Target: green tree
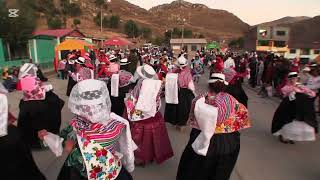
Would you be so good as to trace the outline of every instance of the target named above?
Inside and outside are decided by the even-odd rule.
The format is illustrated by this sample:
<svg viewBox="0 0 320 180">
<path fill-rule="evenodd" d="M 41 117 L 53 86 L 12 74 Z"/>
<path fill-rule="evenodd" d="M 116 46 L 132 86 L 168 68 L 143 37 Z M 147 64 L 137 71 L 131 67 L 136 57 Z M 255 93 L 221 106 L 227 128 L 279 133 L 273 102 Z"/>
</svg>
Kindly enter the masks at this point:
<svg viewBox="0 0 320 180">
<path fill-rule="evenodd" d="M 81 21 L 78 19 L 73 19 L 73 25 L 76 27 L 81 24 Z"/>
<path fill-rule="evenodd" d="M 102 24 L 103 22 L 103 27 L 107 28 L 110 27 L 110 19 L 109 21 L 108 17 L 103 17 Z M 99 20 L 99 27 L 100 25 L 100 18 Z"/>
<path fill-rule="evenodd" d="M 120 21 L 120 17 L 117 15 L 112 15 L 110 18 L 110 26 L 108 27 L 112 28 L 116 28 L 115 29 L 119 27 Z"/>
<path fill-rule="evenodd" d="M 192 38 L 193 37 L 193 33 L 192 30 L 188 29 L 184 29 L 184 38 Z"/>
<path fill-rule="evenodd" d="M 164 44 L 164 38 L 160 37 L 157 37 L 152 40 L 152 44 L 154 44 L 160 46 Z"/>
<path fill-rule="evenodd" d="M 51 17 L 47 18 L 47 21 L 49 29 L 59 29 L 61 28 L 63 23 L 62 22 L 61 18 L 57 16 L 55 17 Z"/>
<path fill-rule="evenodd" d="M 130 21 L 127 21 L 124 27 L 125 34 L 126 34 L 129 38 L 138 37 L 139 33 L 139 29 L 137 25 L 133 20 L 128 20 Z"/>
<path fill-rule="evenodd" d="M 235 39 L 229 42 L 228 46 L 232 48 L 243 48 L 244 46 L 244 39 L 245 38 L 241 37 L 237 39 Z"/>
<path fill-rule="evenodd" d="M 152 36 L 152 30 L 150 28 L 146 27 L 142 27 L 140 31 L 141 34 L 143 38 L 146 38 L 144 39 L 150 40 Z"/>
</svg>

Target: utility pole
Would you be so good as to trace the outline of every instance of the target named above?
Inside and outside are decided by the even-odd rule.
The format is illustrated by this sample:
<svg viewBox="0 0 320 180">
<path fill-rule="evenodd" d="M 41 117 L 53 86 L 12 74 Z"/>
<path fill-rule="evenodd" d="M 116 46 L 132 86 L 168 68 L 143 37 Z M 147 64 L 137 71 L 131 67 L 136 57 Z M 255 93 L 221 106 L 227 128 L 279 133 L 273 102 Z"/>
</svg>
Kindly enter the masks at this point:
<svg viewBox="0 0 320 180">
<path fill-rule="evenodd" d="M 100 30 L 102 33 L 103 23 L 103 11 L 102 13 L 103 5 L 104 5 L 103 3 L 100 7 L 100 11 L 101 9 L 100 14 Z M 110 0 L 106 0 L 106 3 L 110 3 L 112 1 Z"/>
<path fill-rule="evenodd" d="M 101 5 L 100 10 L 101 10 L 100 15 L 100 30 L 102 33 L 103 19 L 103 15 L 102 11 L 103 5 Z"/>
<path fill-rule="evenodd" d="M 184 31 L 185 21 L 187 20 L 183 19 L 182 30 L 182 50 L 184 47 Z"/>
</svg>

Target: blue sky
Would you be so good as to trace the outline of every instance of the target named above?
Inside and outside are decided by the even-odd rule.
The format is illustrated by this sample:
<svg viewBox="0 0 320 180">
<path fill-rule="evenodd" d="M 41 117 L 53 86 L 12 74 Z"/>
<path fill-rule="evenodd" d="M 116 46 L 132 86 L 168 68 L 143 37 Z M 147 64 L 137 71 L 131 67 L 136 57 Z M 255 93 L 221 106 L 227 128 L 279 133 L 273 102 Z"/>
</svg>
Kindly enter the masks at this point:
<svg viewBox="0 0 320 180">
<path fill-rule="evenodd" d="M 260 23 L 277 19 L 287 16 L 308 16 L 312 17 L 320 15 L 320 0 L 186 0 L 190 2 L 205 4 L 211 8 L 218 9 L 223 9 L 228 11 L 236 15 L 245 22 L 251 25 L 259 24 Z M 126 0 L 141 7 L 148 9 L 159 4 L 168 3 L 172 2 L 172 0 Z"/>
</svg>

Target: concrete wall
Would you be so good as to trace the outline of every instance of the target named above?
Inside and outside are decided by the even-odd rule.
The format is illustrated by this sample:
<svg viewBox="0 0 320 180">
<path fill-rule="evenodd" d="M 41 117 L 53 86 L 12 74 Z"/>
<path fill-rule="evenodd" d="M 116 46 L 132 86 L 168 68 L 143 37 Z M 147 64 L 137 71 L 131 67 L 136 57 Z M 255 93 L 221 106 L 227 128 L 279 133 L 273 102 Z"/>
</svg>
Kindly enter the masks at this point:
<svg viewBox="0 0 320 180">
<path fill-rule="evenodd" d="M 301 49 L 296 49 L 296 53 L 292 54 L 291 55 L 290 50 L 286 53 L 285 54 L 285 58 L 292 59 L 297 58 L 295 57 L 306 58 L 312 60 L 316 58 L 316 57 L 320 55 L 320 54 L 314 54 L 314 51 L 316 50 L 312 49 L 310 50 L 310 54 L 308 55 L 301 55 Z"/>
</svg>

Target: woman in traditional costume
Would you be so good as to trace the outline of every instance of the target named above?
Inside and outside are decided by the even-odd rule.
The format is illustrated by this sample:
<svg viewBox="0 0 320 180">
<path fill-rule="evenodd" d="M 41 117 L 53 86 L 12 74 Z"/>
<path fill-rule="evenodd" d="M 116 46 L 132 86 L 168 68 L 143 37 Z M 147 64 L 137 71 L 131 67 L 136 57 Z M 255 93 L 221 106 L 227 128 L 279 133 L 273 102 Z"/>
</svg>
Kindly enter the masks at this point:
<svg viewBox="0 0 320 180">
<path fill-rule="evenodd" d="M 213 73 L 209 80 L 209 92 L 194 99 L 190 116 L 189 123 L 193 128 L 191 132 L 189 141 L 184 151 L 180 160 L 177 176 L 177 180 L 193 180 L 197 179 L 202 180 L 228 180 L 236 163 L 240 148 L 240 135 L 239 130 L 250 127 L 250 122 L 248 118 L 248 113 L 246 108 L 234 98 L 224 91 L 226 85 L 225 76 L 220 73 Z"/>
<path fill-rule="evenodd" d="M 129 172 L 134 171 L 134 150 L 137 148 L 132 139 L 129 124 L 125 119 L 111 112 L 111 104 L 108 90 L 106 84 L 102 81 L 90 79 L 79 82 L 73 89 L 70 95 L 68 106 L 70 110 L 75 116 L 70 122 L 69 126 L 62 130 L 59 137 L 46 130 L 39 131 L 39 138 L 48 144 L 48 139 L 58 139 L 59 148 L 52 149 L 58 156 L 62 154 L 62 143 L 64 148 L 69 154 L 58 176 L 58 180 L 94 180 L 98 179 L 109 180 L 133 180 Z"/>
<path fill-rule="evenodd" d="M 131 130 L 133 139 L 139 148 L 135 151 L 136 163 L 140 165 L 145 165 L 150 162 L 154 161 L 159 164 L 167 160 L 173 156 L 173 152 L 163 116 L 160 112 L 161 100 L 160 96 L 161 92 L 162 82 L 159 80 L 155 80 L 156 73 L 154 69 L 149 65 L 145 65 L 137 68 L 137 73 L 140 77 L 134 89 L 130 93 L 128 97 L 125 102 L 126 108 L 126 112 L 125 117 L 130 121 L 131 125 Z"/>
<path fill-rule="evenodd" d="M 170 101 L 166 100 L 165 115 L 164 115 L 166 122 L 168 122 L 173 125 L 175 125 L 180 129 L 184 126 L 186 125 L 189 116 L 192 100 L 193 100 L 195 96 L 194 95 L 195 89 L 190 68 L 188 66 L 188 62 L 186 58 L 183 57 L 185 56 L 181 56 L 178 60 L 178 65 L 180 68 L 175 71 L 178 75 L 176 79 L 178 86 L 178 92 L 177 97 L 173 97 L 173 99 L 177 99 L 178 100 Z M 170 94 L 171 93 L 169 89 L 171 89 L 166 87 L 166 96 Z"/>
<path fill-rule="evenodd" d="M 79 82 L 83 80 L 90 79 L 94 79 L 94 71 L 86 66 L 86 61 L 84 57 L 79 57 L 79 58 L 75 60 L 75 72 L 69 72 L 69 80 L 67 90 L 67 96 L 69 96 L 73 87 Z"/>
<path fill-rule="evenodd" d="M 0 83 L 0 152 L 3 156 L 2 157 L 2 162 L 0 166 L 1 172 L 1 179 L 10 180 L 30 179 L 35 180 L 44 180 L 46 179 L 43 175 L 39 170 L 36 164 L 33 159 L 30 148 L 25 143 L 22 137 L 22 135 L 17 127 L 12 124 L 17 120 L 8 110 L 8 101 L 6 95 L 5 96 L 6 91 Z"/>
<path fill-rule="evenodd" d="M 287 144 L 287 143 L 294 144 L 294 141 L 315 141 L 316 137 L 315 135 L 318 131 L 318 123 L 316 119 L 315 109 L 314 104 L 316 93 L 308 88 L 298 83 L 298 76 L 297 72 L 290 72 L 288 75 L 288 84 L 281 89 L 284 98 L 279 106 L 276 111 L 273 118 L 271 130 L 272 134 L 279 137 L 280 142 Z"/>
<path fill-rule="evenodd" d="M 65 102 L 59 98 L 53 91 L 52 85 L 43 85 L 41 81 L 36 77 L 36 72 L 33 64 L 26 64 L 21 67 L 19 75 L 20 79 L 20 85 L 23 92 L 23 97 L 20 101 L 19 107 L 18 126 L 24 142 L 32 148 L 42 148 L 41 144 L 37 136 L 37 132 L 42 129 L 47 129 L 54 133 L 58 133 L 60 129 L 61 121 L 61 111 Z"/>
<path fill-rule="evenodd" d="M 110 96 L 112 107 L 111 106 L 111 111 L 120 116 L 123 116 L 125 105 L 124 100 L 126 96 L 130 89 L 133 89 L 132 85 L 133 75 L 128 71 L 128 67 L 127 65 L 131 63 L 127 61 L 129 60 L 127 59 L 124 59 L 120 60 L 120 71 L 119 71 L 111 76 L 111 79 L 109 85 L 108 83 L 108 88 L 110 91 Z"/>
<path fill-rule="evenodd" d="M 227 93 L 231 95 L 236 99 L 242 104 L 246 107 L 248 106 L 248 97 L 243 89 L 241 81 L 247 74 L 246 72 L 242 73 L 237 73 L 234 69 L 230 68 L 225 68 L 223 72 L 223 73 L 225 76 L 226 80 L 228 83 L 225 90 Z"/>
</svg>

